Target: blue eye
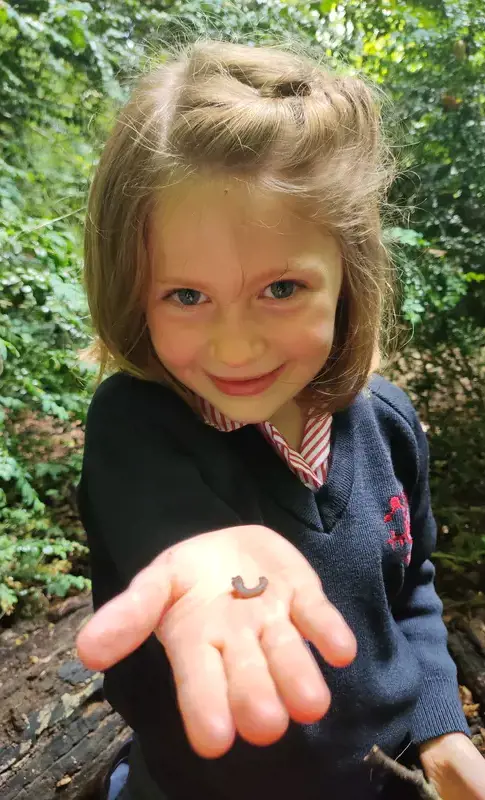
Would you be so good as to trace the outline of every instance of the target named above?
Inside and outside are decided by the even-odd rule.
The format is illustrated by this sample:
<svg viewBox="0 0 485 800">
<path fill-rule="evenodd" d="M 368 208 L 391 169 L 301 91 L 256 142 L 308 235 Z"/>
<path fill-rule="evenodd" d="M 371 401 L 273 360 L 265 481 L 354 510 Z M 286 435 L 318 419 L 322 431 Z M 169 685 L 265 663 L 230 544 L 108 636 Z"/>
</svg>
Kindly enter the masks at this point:
<svg viewBox="0 0 485 800">
<path fill-rule="evenodd" d="M 177 304 L 185 306 L 196 306 L 208 301 L 207 296 L 200 291 L 188 288 L 182 288 L 174 291 L 167 295 L 167 299 L 171 299 L 176 300 Z"/>
<path fill-rule="evenodd" d="M 263 296 L 273 299 L 282 300 L 287 299 L 293 296 L 298 288 L 303 288 L 302 284 L 294 280 L 280 280 L 272 283 L 263 291 Z M 268 291 L 271 294 L 267 294 Z"/>
</svg>

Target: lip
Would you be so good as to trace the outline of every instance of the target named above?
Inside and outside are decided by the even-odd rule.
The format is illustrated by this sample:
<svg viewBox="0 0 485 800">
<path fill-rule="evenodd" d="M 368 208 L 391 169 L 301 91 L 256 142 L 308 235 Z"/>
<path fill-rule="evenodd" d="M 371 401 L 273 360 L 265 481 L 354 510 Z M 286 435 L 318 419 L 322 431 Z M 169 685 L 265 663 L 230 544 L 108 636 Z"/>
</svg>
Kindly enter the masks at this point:
<svg viewBox="0 0 485 800">
<path fill-rule="evenodd" d="M 208 376 L 214 384 L 218 390 L 227 395 L 234 396 L 252 396 L 260 394 L 267 390 L 277 379 L 284 369 L 285 363 L 275 370 L 253 378 L 241 379 L 225 379 L 209 374 Z"/>
</svg>

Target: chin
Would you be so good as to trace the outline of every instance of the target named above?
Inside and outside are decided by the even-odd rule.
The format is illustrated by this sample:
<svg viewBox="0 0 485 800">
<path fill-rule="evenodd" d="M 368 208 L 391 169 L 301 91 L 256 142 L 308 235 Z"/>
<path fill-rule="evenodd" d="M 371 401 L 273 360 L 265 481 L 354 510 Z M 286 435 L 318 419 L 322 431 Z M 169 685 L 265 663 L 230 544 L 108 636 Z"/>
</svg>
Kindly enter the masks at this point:
<svg viewBox="0 0 485 800">
<path fill-rule="evenodd" d="M 224 415 L 233 421 L 248 424 L 259 424 L 267 421 L 272 414 L 264 415 L 266 414 L 256 413 L 239 413 L 234 409 L 230 410 L 228 409 L 224 410 L 219 407 L 218 410 Z"/>
<path fill-rule="evenodd" d="M 268 421 L 281 407 L 287 403 L 290 398 L 278 402 L 272 401 L 268 398 L 256 397 L 230 398 L 224 397 L 205 397 L 209 402 L 223 414 L 234 421 L 249 424 L 256 424 Z"/>
</svg>

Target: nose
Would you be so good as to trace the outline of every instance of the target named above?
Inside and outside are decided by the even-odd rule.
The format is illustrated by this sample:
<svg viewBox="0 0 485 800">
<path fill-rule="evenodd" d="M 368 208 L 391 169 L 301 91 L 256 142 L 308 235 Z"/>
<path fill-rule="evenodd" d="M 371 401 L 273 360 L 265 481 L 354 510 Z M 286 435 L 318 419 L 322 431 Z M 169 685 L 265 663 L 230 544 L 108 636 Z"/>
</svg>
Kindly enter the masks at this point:
<svg viewBox="0 0 485 800">
<path fill-rule="evenodd" d="M 210 355 L 214 362 L 223 364 L 231 368 L 243 367 L 256 361 L 261 358 L 265 351 L 264 340 L 254 328 L 248 322 L 231 320 L 227 320 L 218 325 L 214 331 L 210 343 Z"/>
</svg>

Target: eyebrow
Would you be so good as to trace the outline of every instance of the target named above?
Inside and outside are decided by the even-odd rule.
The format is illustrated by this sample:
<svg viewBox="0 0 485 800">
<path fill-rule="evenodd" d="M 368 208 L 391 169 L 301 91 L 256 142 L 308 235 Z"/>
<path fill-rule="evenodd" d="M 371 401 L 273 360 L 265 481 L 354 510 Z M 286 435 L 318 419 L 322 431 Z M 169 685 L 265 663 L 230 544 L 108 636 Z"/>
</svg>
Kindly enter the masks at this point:
<svg viewBox="0 0 485 800">
<path fill-rule="evenodd" d="M 307 277 L 316 279 L 320 278 L 324 275 L 325 267 L 324 263 L 318 264 L 316 262 L 300 263 L 294 261 L 281 268 L 273 268 L 255 276 L 253 282 L 268 285 L 279 280 L 284 280 L 288 274 L 297 273 Z M 166 285 L 186 286 L 192 282 L 191 276 L 170 275 L 166 276 L 160 276 L 156 278 L 156 283 Z M 194 277 L 193 282 L 199 284 L 207 284 L 207 281 L 200 281 Z"/>
</svg>

